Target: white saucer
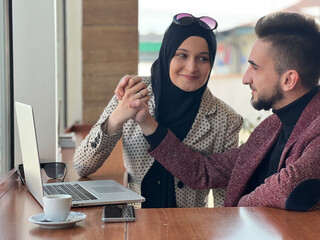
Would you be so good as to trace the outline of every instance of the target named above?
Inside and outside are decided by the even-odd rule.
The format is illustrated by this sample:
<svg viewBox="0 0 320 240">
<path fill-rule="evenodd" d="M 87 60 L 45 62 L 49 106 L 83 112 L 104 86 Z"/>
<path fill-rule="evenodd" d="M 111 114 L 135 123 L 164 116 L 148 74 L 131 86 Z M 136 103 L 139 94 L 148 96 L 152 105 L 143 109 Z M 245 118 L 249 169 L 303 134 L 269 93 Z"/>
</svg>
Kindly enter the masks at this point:
<svg viewBox="0 0 320 240">
<path fill-rule="evenodd" d="M 76 223 L 85 219 L 86 218 L 86 214 L 79 212 L 73 212 L 71 211 L 66 221 L 60 222 L 50 222 L 45 219 L 45 217 L 44 213 L 37 214 L 30 217 L 29 218 L 28 220 L 33 223 L 40 225 L 40 227 L 45 228 L 55 229 L 62 228 L 66 228 L 75 226 Z"/>
</svg>

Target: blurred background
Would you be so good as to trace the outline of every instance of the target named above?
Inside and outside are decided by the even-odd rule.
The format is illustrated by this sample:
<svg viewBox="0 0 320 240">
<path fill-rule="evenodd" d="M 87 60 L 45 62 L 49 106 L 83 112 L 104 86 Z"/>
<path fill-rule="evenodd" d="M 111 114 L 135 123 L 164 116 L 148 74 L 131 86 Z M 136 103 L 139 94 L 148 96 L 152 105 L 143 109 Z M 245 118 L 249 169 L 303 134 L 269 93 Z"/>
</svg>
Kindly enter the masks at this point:
<svg viewBox="0 0 320 240">
<path fill-rule="evenodd" d="M 143 0 L 139 0 L 139 75 L 150 75 L 150 67 L 152 63 L 157 57 L 163 34 L 171 22 L 173 16 L 178 13 L 183 12 L 190 13 L 197 17 L 204 16 L 209 16 L 217 20 L 218 26 L 216 33 L 218 44 L 216 57 L 213 72 L 208 86 L 214 95 L 225 101 L 244 117 L 245 121 L 245 127 L 250 130 L 255 126 L 263 119 L 269 115 L 271 111 L 257 111 L 251 107 L 250 102 L 251 95 L 249 87 L 242 84 L 242 77 L 248 67 L 247 60 L 253 45 L 256 39 L 254 31 L 254 25 L 259 18 L 271 12 L 280 11 L 298 12 L 319 19 L 320 15 L 320 1 L 312 0 L 281 0 L 259 1 L 245 0 L 241 1 L 231 0 L 202 0 L 195 3 L 191 0 L 181 1 L 174 1 L 164 0 L 161 5 L 155 5 L 153 1 Z"/>
</svg>

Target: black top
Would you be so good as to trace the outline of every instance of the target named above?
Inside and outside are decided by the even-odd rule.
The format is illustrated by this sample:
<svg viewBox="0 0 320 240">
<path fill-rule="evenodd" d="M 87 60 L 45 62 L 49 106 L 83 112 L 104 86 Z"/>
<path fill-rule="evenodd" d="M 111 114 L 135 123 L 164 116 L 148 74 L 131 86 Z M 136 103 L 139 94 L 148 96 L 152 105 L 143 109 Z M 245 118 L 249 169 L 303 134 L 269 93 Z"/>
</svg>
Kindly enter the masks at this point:
<svg viewBox="0 0 320 240">
<path fill-rule="evenodd" d="M 248 194 L 254 190 L 259 186 L 264 183 L 265 179 L 278 172 L 279 163 L 284 148 L 293 130 L 295 125 L 300 117 L 303 111 L 308 104 L 314 96 L 318 93 L 319 89 L 320 88 L 316 87 L 300 98 L 288 105 L 278 110 L 272 110 L 279 118 L 283 125 L 282 130 L 280 134 L 278 139 L 268 152 L 263 160 L 257 168 L 249 181 L 246 189 L 245 194 Z M 284 164 L 281 168 L 285 167 L 285 162 Z"/>
</svg>

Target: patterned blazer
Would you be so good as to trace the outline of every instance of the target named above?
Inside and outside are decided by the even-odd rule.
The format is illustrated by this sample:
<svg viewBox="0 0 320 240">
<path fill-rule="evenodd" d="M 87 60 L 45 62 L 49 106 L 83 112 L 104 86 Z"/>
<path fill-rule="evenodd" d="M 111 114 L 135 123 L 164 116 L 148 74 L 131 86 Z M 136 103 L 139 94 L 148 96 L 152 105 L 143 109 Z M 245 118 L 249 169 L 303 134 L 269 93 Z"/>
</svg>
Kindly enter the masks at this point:
<svg viewBox="0 0 320 240">
<path fill-rule="evenodd" d="M 87 176 L 91 174 L 101 167 L 106 160 L 121 137 L 123 142 L 123 159 L 126 170 L 128 173 L 128 188 L 141 195 L 141 183 L 144 177 L 154 162 L 154 158 L 148 153 L 149 144 L 144 137 L 140 127 L 132 120 L 127 121 L 121 130 L 114 134 L 108 135 L 103 132 L 101 126 L 118 105 L 118 99 L 114 96 L 104 110 L 99 119 L 77 149 L 74 158 L 74 167 L 80 176 Z M 209 89 L 206 89 L 202 99 L 198 113 L 189 132 L 183 141 L 185 145 L 190 147 L 195 151 L 208 155 L 214 152 L 223 152 L 231 148 L 238 146 L 238 134 L 242 126 L 242 117 L 238 114 L 226 104 L 212 95 Z M 175 184 L 176 202 L 178 207 L 203 207 L 207 205 L 207 197 L 210 190 L 193 190 L 182 183 L 179 179 L 175 178 Z M 143 77 L 143 81 L 147 84 L 151 97 L 148 103 L 151 115 L 154 115 L 155 104 L 150 81 L 150 77 Z M 214 206 L 222 206 L 225 194 L 225 189 L 218 189 L 213 191 L 214 195 Z"/>
</svg>

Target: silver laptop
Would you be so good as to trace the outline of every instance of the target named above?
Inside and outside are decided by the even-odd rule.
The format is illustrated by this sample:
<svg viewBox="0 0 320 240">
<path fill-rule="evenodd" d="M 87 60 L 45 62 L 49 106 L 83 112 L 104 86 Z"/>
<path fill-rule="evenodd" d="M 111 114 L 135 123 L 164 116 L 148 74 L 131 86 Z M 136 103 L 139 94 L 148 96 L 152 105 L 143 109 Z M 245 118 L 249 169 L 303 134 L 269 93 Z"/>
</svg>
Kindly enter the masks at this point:
<svg viewBox="0 0 320 240">
<path fill-rule="evenodd" d="M 76 182 L 42 183 L 41 171 L 40 164 L 35 126 L 32 106 L 23 103 L 15 102 L 16 113 L 18 126 L 22 158 L 24 169 L 25 181 L 28 189 L 41 206 L 43 206 L 43 196 L 46 195 L 61 193 L 65 192 L 73 196 L 72 207 L 88 206 L 112 204 L 137 203 L 145 200 L 142 196 L 130 190 L 113 180 L 81 181 Z M 80 190 L 80 195 L 75 192 Z"/>
</svg>

